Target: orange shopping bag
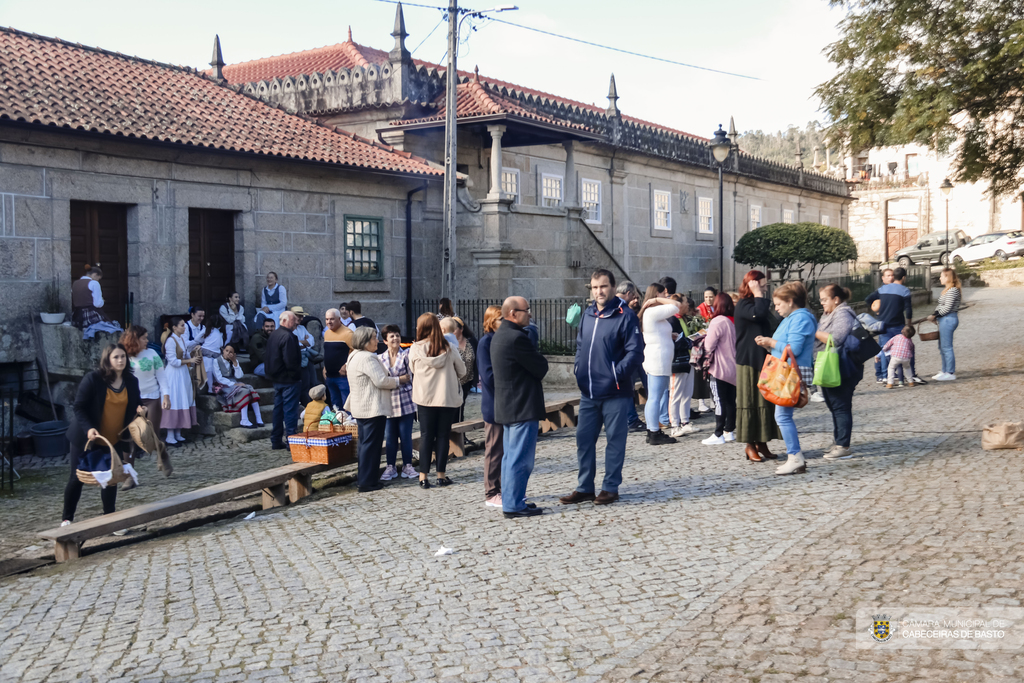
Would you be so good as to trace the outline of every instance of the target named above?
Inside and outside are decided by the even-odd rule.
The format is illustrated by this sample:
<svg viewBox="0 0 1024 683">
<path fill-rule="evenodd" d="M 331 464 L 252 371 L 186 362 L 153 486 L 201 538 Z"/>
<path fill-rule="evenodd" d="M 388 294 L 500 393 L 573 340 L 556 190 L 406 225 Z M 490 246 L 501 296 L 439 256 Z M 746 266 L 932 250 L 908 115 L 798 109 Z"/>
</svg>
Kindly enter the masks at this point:
<svg viewBox="0 0 1024 683">
<path fill-rule="evenodd" d="M 781 358 L 776 358 L 771 355 L 767 356 L 758 380 L 758 388 L 764 398 L 771 403 L 784 407 L 801 407 L 806 404 L 806 399 L 801 402 L 803 390 L 799 369 L 792 354 L 790 346 L 786 345 Z"/>
</svg>

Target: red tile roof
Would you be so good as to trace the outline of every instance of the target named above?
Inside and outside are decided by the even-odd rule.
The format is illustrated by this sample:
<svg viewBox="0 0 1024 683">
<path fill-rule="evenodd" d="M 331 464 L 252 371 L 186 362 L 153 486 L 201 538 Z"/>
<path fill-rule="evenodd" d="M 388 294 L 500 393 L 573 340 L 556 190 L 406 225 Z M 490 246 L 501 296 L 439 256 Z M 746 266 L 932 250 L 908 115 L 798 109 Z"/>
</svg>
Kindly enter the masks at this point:
<svg viewBox="0 0 1024 683">
<path fill-rule="evenodd" d="M 586 131 L 590 130 L 586 126 L 552 118 L 536 112 L 523 106 L 518 100 L 503 96 L 481 81 L 474 78 L 465 83 L 456 85 L 457 97 L 456 117 L 462 119 L 499 114 L 509 114 L 517 117 L 541 122 L 557 126 Z M 395 125 L 445 120 L 446 114 L 445 96 L 441 95 L 436 101 L 438 113 L 432 116 L 409 120 L 393 120 L 390 124 Z"/>
<path fill-rule="evenodd" d="M 327 70 L 348 69 L 369 64 L 380 64 L 388 61 L 388 52 L 354 43 L 349 33 L 349 41 L 328 46 L 225 66 L 222 73 L 230 83 L 240 84 L 289 76 L 308 75 L 315 71 L 322 73 Z M 517 85 L 504 81 L 480 75 L 481 82 L 499 88 L 504 88 L 593 112 L 604 113 L 604 108 Z M 622 115 L 624 120 L 699 140 L 707 139 L 682 131 L 634 117 Z M 415 65 L 444 72 L 447 67 L 414 58 Z M 459 70 L 459 76 L 472 79 L 473 73 Z"/>
<path fill-rule="evenodd" d="M 443 176 L 443 172 L 418 157 L 284 112 L 214 81 L 191 69 L 167 65 L 0 27 L 0 119 L 147 140 L 409 174 Z"/>
</svg>

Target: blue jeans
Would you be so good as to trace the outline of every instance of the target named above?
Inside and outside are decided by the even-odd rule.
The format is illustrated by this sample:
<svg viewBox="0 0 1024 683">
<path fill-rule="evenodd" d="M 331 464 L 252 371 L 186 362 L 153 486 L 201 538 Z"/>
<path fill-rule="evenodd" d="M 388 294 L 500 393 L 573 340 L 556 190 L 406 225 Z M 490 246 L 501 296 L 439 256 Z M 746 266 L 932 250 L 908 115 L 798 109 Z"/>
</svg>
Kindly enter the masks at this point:
<svg viewBox="0 0 1024 683">
<path fill-rule="evenodd" d="M 536 446 L 538 435 L 539 421 L 526 421 L 503 426 L 504 453 L 501 465 L 502 507 L 504 512 L 517 512 L 526 509 L 525 493 L 528 481 L 534 467 Z"/>
<path fill-rule="evenodd" d="M 951 374 L 955 374 L 955 358 L 953 348 L 953 341 L 954 331 L 958 328 L 959 321 L 957 312 L 952 312 L 937 319 L 940 335 L 939 342 L 942 365 L 942 372 Z"/>
<path fill-rule="evenodd" d="M 411 413 L 400 417 L 388 418 L 386 424 L 386 463 L 390 466 L 396 466 L 397 454 L 400 439 L 402 453 L 403 465 L 412 465 L 412 430 L 415 413 Z"/>
<path fill-rule="evenodd" d="M 648 431 L 659 431 L 659 422 L 667 427 L 670 423 L 668 416 L 668 399 L 671 376 L 648 375 L 648 389 L 647 402 L 645 406 L 645 417 Z"/>
<path fill-rule="evenodd" d="M 579 468 L 577 491 L 585 493 L 595 493 L 596 461 L 596 445 L 603 423 L 606 433 L 605 474 L 601 490 L 616 494 L 621 483 L 628 429 L 627 416 L 628 409 L 632 402 L 632 397 L 618 397 L 599 400 L 582 396 L 579 408 L 577 431 L 576 435 L 578 464 Z"/>
<path fill-rule="evenodd" d="M 265 363 L 260 363 L 254 368 L 253 373 L 254 374 L 261 377 L 265 377 Z"/>
<path fill-rule="evenodd" d="M 325 379 L 325 383 L 328 389 L 329 399 L 332 405 L 342 409 L 350 391 L 347 377 L 329 377 Z"/>
<path fill-rule="evenodd" d="M 794 408 L 790 407 L 784 407 L 775 405 L 775 420 L 781 431 L 786 445 L 787 454 L 792 455 L 801 451 L 798 432 L 793 418 L 794 412 Z"/>
<path fill-rule="evenodd" d="M 826 404 L 832 415 L 833 425 L 834 443 L 847 448 L 850 446 L 853 420 L 852 415 L 852 399 L 857 382 L 852 378 L 843 378 L 840 385 L 836 387 L 822 387 L 822 393 Z"/>
<path fill-rule="evenodd" d="M 271 441 L 272 445 L 284 444 L 286 437 L 296 433 L 296 426 L 299 410 L 299 396 L 300 382 L 293 383 L 274 383 L 275 394 L 273 408 L 273 423 L 271 435 Z"/>
</svg>

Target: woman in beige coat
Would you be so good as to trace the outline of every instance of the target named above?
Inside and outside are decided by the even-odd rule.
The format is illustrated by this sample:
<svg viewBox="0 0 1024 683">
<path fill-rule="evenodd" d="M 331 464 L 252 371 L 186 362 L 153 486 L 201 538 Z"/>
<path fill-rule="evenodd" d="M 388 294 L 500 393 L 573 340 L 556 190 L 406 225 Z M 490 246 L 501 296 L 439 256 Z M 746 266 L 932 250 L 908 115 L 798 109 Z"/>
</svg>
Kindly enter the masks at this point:
<svg viewBox="0 0 1024 683">
<path fill-rule="evenodd" d="M 413 385 L 413 402 L 417 405 L 421 435 L 419 458 L 419 481 L 422 488 L 430 488 L 428 479 L 432 457 L 436 452 L 437 464 L 437 486 L 446 486 L 452 483 L 445 473 L 449 450 L 449 441 L 451 428 L 462 402 L 462 389 L 458 378 L 466 374 L 466 367 L 457 349 L 452 349 L 444 337 L 437 317 L 428 313 L 420 316 L 417 321 L 415 342 L 410 349 L 409 358 L 410 371 L 415 378 Z"/>
<path fill-rule="evenodd" d="M 381 489 L 379 466 L 387 416 L 391 414 L 391 391 L 401 384 L 408 384 L 410 376 L 392 377 L 387 374 L 376 355 L 377 343 L 375 327 L 361 327 L 353 333 L 352 350 L 347 366 L 350 391 L 345 407 L 356 419 L 359 433 L 358 456 L 358 490 L 362 493 Z"/>
</svg>

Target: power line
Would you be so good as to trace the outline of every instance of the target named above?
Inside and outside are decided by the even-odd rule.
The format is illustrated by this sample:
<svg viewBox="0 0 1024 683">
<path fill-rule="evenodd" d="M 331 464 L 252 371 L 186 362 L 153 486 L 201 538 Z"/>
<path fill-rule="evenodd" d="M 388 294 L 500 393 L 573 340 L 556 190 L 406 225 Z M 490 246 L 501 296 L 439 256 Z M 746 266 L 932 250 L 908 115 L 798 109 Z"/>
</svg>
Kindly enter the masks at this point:
<svg viewBox="0 0 1024 683">
<path fill-rule="evenodd" d="M 590 46 L 625 54 L 679 66 L 725 75 L 752 80 L 761 81 L 761 78 L 690 64 L 635 52 L 567 36 L 515 23 L 501 19 L 488 17 L 492 21 L 550 36 Z"/>
<path fill-rule="evenodd" d="M 761 81 L 761 78 L 701 66 L 649 55 L 563 35 L 548 31 L 511 22 L 493 17 L 484 17 L 489 20 L 525 30 L 573 42 L 659 62 L 750 80 Z M 400 4 L 404 6 L 424 8 L 447 11 L 446 7 L 403 2 L 396 0 L 375 0 L 379 2 L 394 4 Z M 464 14 L 473 12 L 475 10 L 460 8 L 459 12 Z"/>
<path fill-rule="evenodd" d="M 435 26 L 427 35 L 421 42 L 410 54 L 415 54 L 419 49 L 432 35 L 436 31 L 439 26 L 447 20 L 447 17 L 442 17 L 439 21 Z"/>
</svg>

